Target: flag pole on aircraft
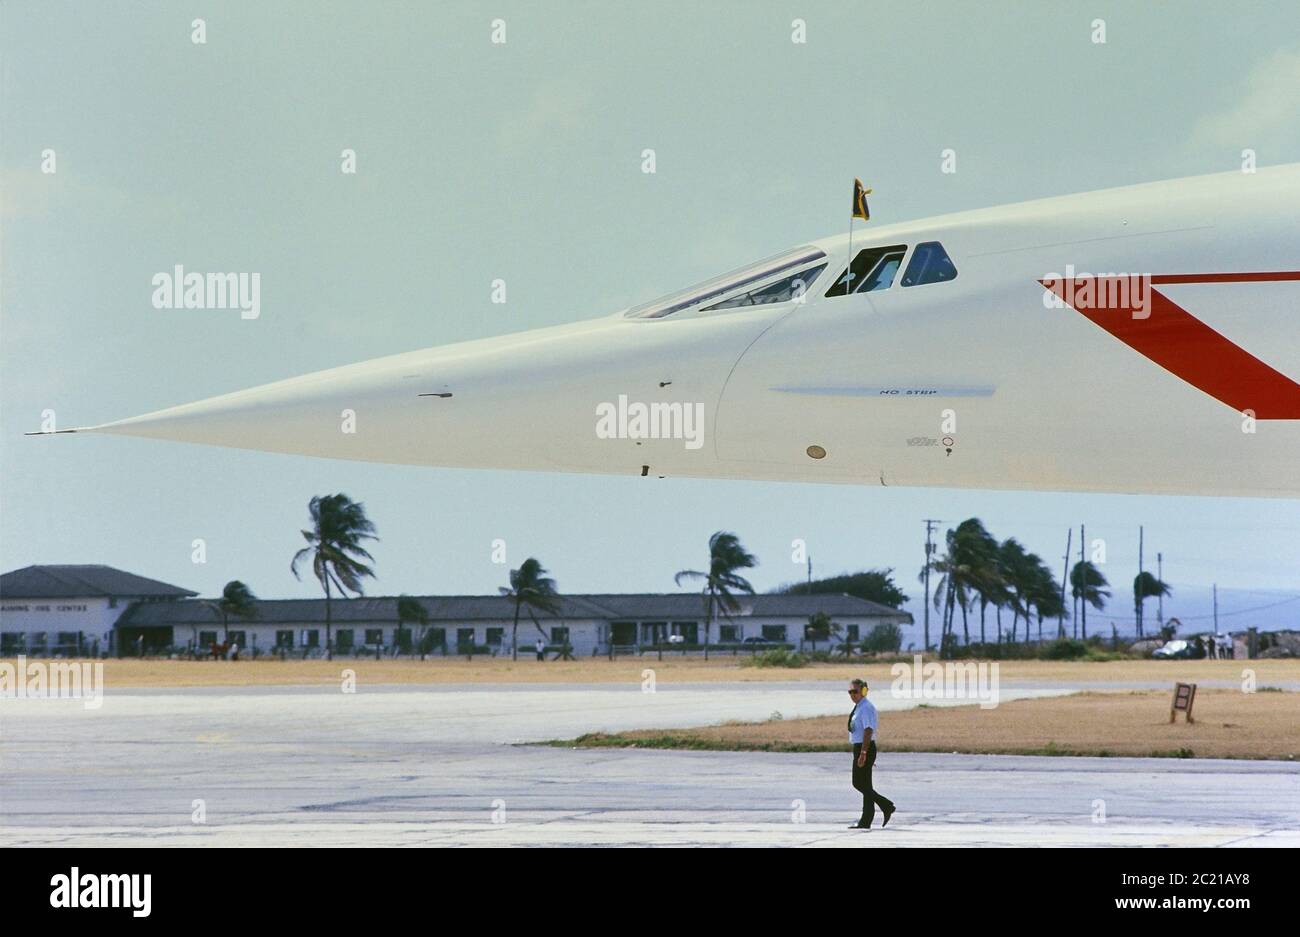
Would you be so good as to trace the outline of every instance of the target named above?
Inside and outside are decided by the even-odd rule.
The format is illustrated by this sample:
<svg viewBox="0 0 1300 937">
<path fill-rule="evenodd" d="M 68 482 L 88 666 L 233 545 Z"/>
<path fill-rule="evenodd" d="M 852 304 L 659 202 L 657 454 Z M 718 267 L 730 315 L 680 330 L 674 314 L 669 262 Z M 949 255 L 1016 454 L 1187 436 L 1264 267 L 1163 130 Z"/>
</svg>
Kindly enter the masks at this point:
<svg viewBox="0 0 1300 937">
<path fill-rule="evenodd" d="M 852 211 L 850 221 L 848 245 L 848 262 L 846 270 L 846 295 L 853 293 L 852 282 L 854 274 L 852 270 L 853 257 L 852 244 L 853 222 L 855 218 L 861 218 L 865 221 L 869 219 L 869 209 L 866 198 L 873 190 L 864 187 L 861 179 L 855 178 L 854 185 Z"/>
</svg>

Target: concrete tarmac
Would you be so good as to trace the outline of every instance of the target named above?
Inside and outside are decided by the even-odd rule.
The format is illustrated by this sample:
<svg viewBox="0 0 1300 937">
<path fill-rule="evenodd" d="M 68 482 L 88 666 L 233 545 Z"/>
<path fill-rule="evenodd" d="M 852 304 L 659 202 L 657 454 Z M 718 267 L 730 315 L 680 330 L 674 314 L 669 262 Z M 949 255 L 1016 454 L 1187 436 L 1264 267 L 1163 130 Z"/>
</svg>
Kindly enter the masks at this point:
<svg viewBox="0 0 1300 937">
<path fill-rule="evenodd" d="M 991 756 L 889 753 L 888 718 L 883 718 L 875 784 L 900 806 L 888 829 L 849 831 L 860 801 L 850 786 L 848 754 L 787 754 L 554 748 L 520 744 L 588 732 L 847 713 L 847 697 L 839 683 L 800 683 L 641 686 L 361 687 L 355 694 L 320 687 L 110 691 L 98 710 L 74 700 L 0 700 L 0 845 L 728 845 L 743 846 L 1300 845 L 1300 764 L 1254 761 Z M 1002 699 L 1061 693 L 1064 687 L 1002 687 Z M 882 713 L 910 704 L 881 696 Z"/>
</svg>

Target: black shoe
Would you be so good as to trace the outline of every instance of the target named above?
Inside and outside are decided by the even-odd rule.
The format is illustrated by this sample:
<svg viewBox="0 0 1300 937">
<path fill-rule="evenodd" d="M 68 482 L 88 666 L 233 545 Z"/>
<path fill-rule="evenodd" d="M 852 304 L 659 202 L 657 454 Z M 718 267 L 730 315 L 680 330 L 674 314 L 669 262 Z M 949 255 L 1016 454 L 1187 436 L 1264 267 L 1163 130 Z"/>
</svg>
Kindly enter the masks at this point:
<svg viewBox="0 0 1300 937">
<path fill-rule="evenodd" d="M 883 815 L 882 828 L 887 825 L 890 819 L 896 810 L 896 806 L 882 810 Z"/>
<path fill-rule="evenodd" d="M 858 822 L 849 826 L 848 829 L 854 829 L 869 830 L 871 826 L 863 824 L 860 820 Z"/>
</svg>

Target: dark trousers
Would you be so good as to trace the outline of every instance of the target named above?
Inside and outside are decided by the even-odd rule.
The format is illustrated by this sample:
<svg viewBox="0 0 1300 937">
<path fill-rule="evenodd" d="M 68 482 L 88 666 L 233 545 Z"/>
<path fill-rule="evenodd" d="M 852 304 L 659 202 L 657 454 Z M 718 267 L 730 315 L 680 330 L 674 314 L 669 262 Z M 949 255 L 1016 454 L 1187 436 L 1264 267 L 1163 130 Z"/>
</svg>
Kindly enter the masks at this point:
<svg viewBox="0 0 1300 937">
<path fill-rule="evenodd" d="M 853 752 L 852 785 L 863 795 L 863 805 L 860 823 L 865 826 L 870 826 L 874 819 L 876 806 L 879 805 L 882 811 L 893 811 L 894 803 L 875 791 L 872 785 L 872 769 L 877 756 L 877 744 L 873 741 L 869 743 L 867 758 L 864 766 L 858 767 L 858 759 L 862 749 L 862 743 L 853 743 Z"/>
</svg>

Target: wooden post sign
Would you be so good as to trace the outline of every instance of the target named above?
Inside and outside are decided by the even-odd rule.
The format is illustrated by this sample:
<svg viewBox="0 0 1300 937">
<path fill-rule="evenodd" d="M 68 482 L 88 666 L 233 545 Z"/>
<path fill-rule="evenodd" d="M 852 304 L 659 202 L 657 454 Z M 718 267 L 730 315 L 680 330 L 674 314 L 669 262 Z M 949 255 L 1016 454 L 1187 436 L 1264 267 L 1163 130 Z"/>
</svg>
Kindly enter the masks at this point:
<svg viewBox="0 0 1300 937">
<path fill-rule="evenodd" d="M 1192 711 L 1197 685 L 1178 682 L 1175 686 L 1173 699 L 1171 704 L 1170 719 L 1171 725 L 1175 720 L 1177 711 L 1185 711 L 1186 723 L 1194 723 Z"/>
</svg>

